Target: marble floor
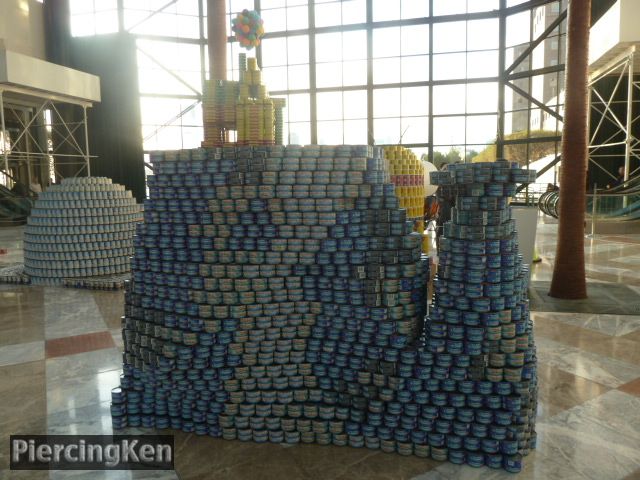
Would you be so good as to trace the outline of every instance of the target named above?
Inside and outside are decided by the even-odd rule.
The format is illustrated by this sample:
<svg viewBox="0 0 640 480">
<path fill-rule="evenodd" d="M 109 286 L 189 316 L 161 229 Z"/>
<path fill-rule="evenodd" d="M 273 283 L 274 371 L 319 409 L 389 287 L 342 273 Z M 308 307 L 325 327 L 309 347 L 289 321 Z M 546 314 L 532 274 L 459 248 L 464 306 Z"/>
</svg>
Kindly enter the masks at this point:
<svg viewBox="0 0 640 480">
<path fill-rule="evenodd" d="M 428 480 L 463 479 L 586 479 L 599 480 L 640 479 L 640 314 L 580 313 L 590 310 L 581 308 L 573 312 L 537 311 L 533 313 L 539 358 L 539 386 L 538 449 L 525 459 L 525 469 L 517 476 L 486 468 L 476 469 L 363 449 L 303 445 L 288 447 L 278 445 L 231 442 L 175 432 L 176 472 L 8 472 L 9 434 L 96 434 L 112 432 L 109 410 L 110 390 L 119 384 L 122 342 L 119 329 L 124 293 L 0 284 L 0 479 L 239 479 L 405 479 Z M 605 236 L 586 240 L 587 275 L 592 288 L 604 283 L 626 285 L 630 303 L 640 299 L 640 236 Z M 552 269 L 557 226 L 541 222 L 537 244 L 543 262 L 533 265 L 533 281 L 549 281 Z M 0 266 L 21 262 L 20 228 L 0 229 L 0 248 L 9 250 L 0 256 Z"/>
</svg>

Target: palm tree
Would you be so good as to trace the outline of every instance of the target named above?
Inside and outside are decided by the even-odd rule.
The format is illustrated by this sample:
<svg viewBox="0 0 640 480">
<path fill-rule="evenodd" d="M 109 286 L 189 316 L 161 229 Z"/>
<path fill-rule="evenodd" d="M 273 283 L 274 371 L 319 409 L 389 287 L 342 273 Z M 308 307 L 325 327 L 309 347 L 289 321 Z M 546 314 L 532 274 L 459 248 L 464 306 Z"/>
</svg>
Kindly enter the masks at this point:
<svg viewBox="0 0 640 480">
<path fill-rule="evenodd" d="M 562 151 L 562 167 L 560 177 L 560 194 L 558 235 L 553 275 L 549 295 L 553 297 L 565 299 L 581 299 L 587 297 L 584 255 L 584 230 L 586 195 L 586 176 L 588 153 L 588 59 L 591 0 L 572 0 L 568 7 L 568 26 L 565 94 L 565 108 Z"/>
</svg>

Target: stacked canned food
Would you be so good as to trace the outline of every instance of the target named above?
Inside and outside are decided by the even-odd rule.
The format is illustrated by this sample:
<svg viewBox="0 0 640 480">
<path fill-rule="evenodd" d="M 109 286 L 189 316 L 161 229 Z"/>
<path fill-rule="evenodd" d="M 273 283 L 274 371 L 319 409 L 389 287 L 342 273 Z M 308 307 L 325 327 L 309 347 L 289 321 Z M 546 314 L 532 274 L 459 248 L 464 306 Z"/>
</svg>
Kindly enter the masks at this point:
<svg viewBox="0 0 640 480">
<path fill-rule="evenodd" d="M 110 179 L 102 177 L 66 178 L 60 184 L 52 186 L 40 195 L 28 219 L 24 237 L 24 250 L 25 272 L 35 284 L 61 283 L 67 278 L 88 277 L 121 274 L 129 271 L 129 258 L 133 251 L 132 240 L 136 223 L 142 220 L 141 209 L 132 196 L 122 185 L 112 184 Z"/>
<path fill-rule="evenodd" d="M 396 193 L 399 199 L 401 207 L 407 209 L 408 217 L 422 220 L 424 216 L 424 203 L 426 195 L 424 185 L 424 167 L 421 160 L 409 149 L 402 146 L 390 146 L 384 147 L 385 157 L 388 163 L 392 183 L 396 186 Z"/>
<path fill-rule="evenodd" d="M 367 146 L 298 146 L 293 145 L 190 150 L 151 153 L 155 175 L 149 178 L 150 199 L 145 203 L 145 224 L 139 224 L 123 320 L 124 370 L 120 387 L 112 392 L 113 427 L 138 426 L 175 429 L 241 441 L 334 444 L 456 461 L 477 442 L 476 455 L 462 458 L 472 464 L 485 463 L 485 450 L 492 454 L 491 466 L 516 465 L 519 446 L 515 433 L 521 392 L 509 389 L 508 402 L 491 411 L 504 397 L 493 395 L 494 384 L 486 378 L 472 380 L 477 354 L 452 355 L 432 348 L 424 327 L 428 259 L 421 254 L 421 235 L 414 233 L 390 182 L 380 148 Z M 498 382 L 503 395 L 506 382 Z M 485 409 L 484 397 L 492 398 Z"/>
<path fill-rule="evenodd" d="M 213 147 L 227 145 L 234 139 L 230 136 L 231 130 L 236 130 L 236 143 L 242 145 L 261 145 L 282 144 L 284 136 L 284 108 L 286 104 L 284 99 L 271 99 L 266 86 L 262 82 L 262 76 L 257 64 L 256 58 L 247 58 L 245 54 L 239 54 L 239 81 L 209 80 L 205 82 L 203 104 L 205 141 L 201 144 L 205 147 Z"/>
<path fill-rule="evenodd" d="M 438 275 L 435 280 L 435 297 L 429 314 L 425 348 L 449 365 L 458 365 L 462 358 L 465 364 L 464 379 L 459 368 L 450 368 L 447 378 L 460 381 L 457 390 L 468 417 L 460 418 L 461 409 L 451 427 L 471 433 L 449 450 L 449 459 L 456 463 L 499 465 L 512 472 L 521 469 L 521 457 L 536 445 L 535 422 L 537 399 L 536 355 L 527 299 L 528 267 L 523 266 L 508 198 L 515 194 L 517 183 L 535 182 L 535 173 L 504 161 L 492 163 L 451 165 L 448 172 L 435 172 L 430 175 L 432 183 L 451 190 L 456 199 L 451 221 L 445 224 L 440 244 Z"/>
</svg>

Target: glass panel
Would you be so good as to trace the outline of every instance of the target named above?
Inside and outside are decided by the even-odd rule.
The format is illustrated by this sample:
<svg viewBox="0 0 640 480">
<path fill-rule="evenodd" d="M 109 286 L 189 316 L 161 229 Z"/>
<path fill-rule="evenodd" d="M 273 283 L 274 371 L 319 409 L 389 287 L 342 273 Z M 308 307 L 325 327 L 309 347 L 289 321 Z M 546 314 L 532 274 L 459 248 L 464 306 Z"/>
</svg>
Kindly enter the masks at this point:
<svg viewBox="0 0 640 480">
<path fill-rule="evenodd" d="M 267 10 L 263 9 L 261 13 L 261 16 L 264 21 L 265 29 L 266 31 L 273 32 L 286 31 L 287 27 L 287 22 L 286 9 L 282 8 L 277 9 L 271 9 Z"/>
<path fill-rule="evenodd" d="M 343 143 L 343 123 L 341 119 L 340 121 L 318 121 L 317 131 L 318 133 L 318 144 L 335 145 Z"/>
<path fill-rule="evenodd" d="M 282 8 L 286 7 L 288 1 L 284 0 L 261 0 L 261 8 L 263 9 Z M 251 7 L 244 7 L 252 10 L 253 6 L 253 1 L 251 1 Z"/>
<path fill-rule="evenodd" d="M 305 89 L 309 88 L 309 65 L 297 65 L 288 67 L 288 73 L 289 89 L 296 90 Z"/>
<path fill-rule="evenodd" d="M 475 158 L 480 152 L 484 151 L 487 147 L 487 145 L 479 144 L 481 145 L 467 145 L 465 149 L 465 161 L 468 162 L 472 162 L 473 158 Z"/>
<path fill-rule="evenodd" d="M 318 120 L 334 120 L 343 118 L 342 97 L 342 92 L 322 92 L 317 94 L 317 114 Z"/>
<path fill-rule="evenodd" d="M 305 29 L 308 27 L 308 6 L 301 7 L 287 8 L 287 26 L 288 30 Z"/>
<path fill-rule="evenodd" d="M 433 86 L 433 111 L 434 115 L 454 114 L 460 114 L 465 112 L 465 84 L 460 84 L 458 85 L 449 85 Z"/>
<path fill-rule="evenodd" d="M 310 122 L 299 122 L 297 123 L 289 123 L 289 144 L 297 144 L 304 145 L 310 143 Z"/>
<path fill-rule="evenodd" d="M 426 147 L 412 147 L 411 149 L 417 157 L 422 159 L 426 161 L 428 160 L 429 151 L 430 149 Z"/>
<path fill-rule="evenodd" d="M 344 119 L 361 119 L 367 117 L 367 92 L 364 90 L 359 90 L 355 91 L 343 91 L 344 103 Z"/>
<path fill-rule="evenodd" d="M 230 0 L 230 11 L 235 13 L 240 12 L 245 9 L 252 10 L 254 6 L 254 0 Z M 266 5 L 267 2 L 274 3 L 273 8 L 279 7 L 285 5 L 278 5 L 278 3 L 284 3 L 284 0 L 267 0 L 262 2 L 262 8 L 271 8 Z M 139 0 L 131 0 L 136 2 Z"/>
<path fill-rule="evenodd" d="M 296 35 L 287 38 L 288 55 L 287 59 L 289 64 L 302 64 L 309 63 L 309 40 L 308 35 Z"/>
<path fill-rule="evenodd" d="M 262 71 L 263 82 L 267 85 L 268 90 L 273 91 L 282 91 L 287 90 L 287 67 L 283 66 L 281 67 L 271 67 L 263 68 Z"/>
<path fill-rule="evenodd" d="M 367 64 L 366 60 L 362 60 L 358 61 L 343 62 L 343 85 L 346 86 L 365 85 L 367 82 Z"/>
<path fill-rule="evenodd" d="M 438 145 L 465 144 L 465 116 L 460 116 L 458 117 L 437 117 L 433 118 L 434 130 L 434 135 L 433 144 Z"/>
<path fill-rule="evenodd" d="M 182 127 L 182 143 L 181 148 L 195 148 L 200 147 L 203 139 L 204 132 L 202 127 Z"/>
<path fill-rule="evenodd" d="M 494 141 L 496 137 L 497 127 L 497 115 L 484 115 L 482 116 L 471 116 L 467 117 L 466 130 L 467 128 L 466 137 L 466 143 L 489 143 Z"/>
<path fill-rule="evenodd" d="M 419 87 L 401 88 L 401 116 L 419 116 L 428 115 L 429 99 L 429 92 L 428 87 Z"/>
<path fill-rule="evenodd" d="M 94 11 L 92 2 L 85 0 L 70 0 L 69 7 L 70 14 L 73 16 L 77 16 L 78 14 L 89 13 L 93 13 Z"/>
<path fill-rule="evenodd" d="M 428 1 L 422 0 L 401 0 L 401 18 L 405 19 L 423 17 L 429 17 L 429 5 Z"/>
<path fill-rule="evenodd" d="M 476 113 L 493 112 L 497 111 L 498 103 L 498 83 L 472 83 L 467 85 L 467 102 L 466 109 L 467 113 Z"/>
<path fill-rule="evenodd" d="M 433 154 L 433 163 L 436 167 L 441 168 L 445 164 L 450 164 L 459 163 L 463 162 L 463 158 L 464 148 L 459 145 L 450 146 L 452 145 L 447 145 L 445 146 L 435 146 Z"/>
<path fill-rule="evenodd" d="M 381 21 L 396 20 L 400 18 L 400 0 L 372 0 L 373 14 L 373 21 Z"/>
<path fill-rule="evenodd" d="M 108 10 L 117 10 L 118 6 L 117 5 L 117 0 L 94 0 L 95 10 L 96 12 Z M 89 3 L 91 2 L 86 2 Z"/>
<path fill-rule="evenodd" d="M 444 54 L 434 55 L 433 62 L 434 74 L 434 80 L 459 79 L 464 79 L 466 76 L 466 67 L 465 69 L 466 54 L 462 53 L 456 53 L 454 54 Z"/>
<path fill-rule="evenodd" d="M 344 47 L 342 50 L 343 60 L 352 60 L 367 59 L 367 35 L 365 30 L 356 30 L 352 31 L 343 32 L 343 43 Z"/>
<path fill-rule="evenodd" d="M 147 126 L 142 125 L 143 143 L 143 148 L 146 150 L 169 150 L 182 148 L 182 128 L 179 126 L 160 127 L 151 125 Z"/>
<path fill-rule="evenodd" d="M 391 89 L 387 88 L 385 89 L 377 89 L 373 91 L 373 99 L 374 107 L 373 114 L 375 118 L 400 116 L 400 89 L 396 88 Z"/>
<path fill-rule="evenodd" d="M 373 79 L 375 84 L 396 83 L 400 81 L 400 58 L 389 58 L 385 59 L 377 59 L 373 60 Z"/>
<path fill-rule="evenodd" d="M 499 9 L 499 0 L 468 0 L 467 11 L 468 13 L 485 12 Z"/>
<path fill-rule="evenodd" d="M 112 10 L 110 11 L 96 12 L 95 16 L 96 34 L 101 34 L 117 32 L 118 30 L 118 15 L 117 10 Z M 197 25 L 197 18 L 196 23 Z"/>
<path fill-rule="evenodd" d="M 531 20 L 532 11 L 526 11 L 524 12 L 513 15 L 507 17 L 506 28 L 506 46 L 512 46 L 530 42 Z"/>
<path fill-rule="evenodd" d="M 458 14 L 466 13 L 467 0 L 434 0 L 433 7 L 433 16 L 447 15 Z"/>
<path fill-rule="evenodd" d="M 401 78 L 403 82 L 410 82 L 425 81 L 429 80 L 429 63 L 428 56 L 423 56 L 401 57 Z"/>
<path fill-rule="evenodd" d="M 92 13 L 88 14 L 75 15 L 71 16 L 71 32 L 72 36 L 86 36 L 95 34 L 95 18 Z"/>
<path fill-rule="evenodd" d="M 476 50 L 497 49 L 499 46 L 499 23 L 498 19 L 487 19 L 467 22 L 467 46 L 469 51 Z"/>
<path fill-rule="evenodd" d="M 170 9 L 168 9 L 149 17 L 150 12 L 145 11 L 139 12 L 125 10 L 125 28 L 132 33 L 147 35 L 156 35 L 195 38 L 199 38 L 199 27 L 198 18 L 194 16 L 183 16 L 170 13 Z"/>
<path fill-rule="evenodd" d="M 402 137 L 402 144 L 421 143 L 428 143 L 428 117 L 409 117 L 407 118 L 403 118 L 401 123 Z"/>
<path fill-rule="evenodd" d="M 400 118 L 386 118 L 384 119 L 374 119 L 374 128 L 375 144 L 398 144 L 401 135 L 400 128 Z"/>
<path fill-rule="evenodd" d="M 368 144 L 367 126 L 367 120 L 345 120 L 344 125 L 344 144 Z"/>
<path fill-rule="evenodd" d="M 401 27 L 401 55 L 408 55 L 429 54 L 429 25 L 416 25 L 414 26 L 407 26 Z"/>
<path fill-rule="evenodd" d="M 381 28 L 373 30 L 373 57 L 375 58 L 400 56 L 400 27 L 391 27 L 389 28 Z"/>
<path fill-rule="evenodd" d="M 339 2 L 335 2 L 333 3 L 317 4 L 315 7 L 315 23 L 316 27 L 334 26 L 341 17 L 341 6 Z"/>
<path fill-rule="evenodd" d="M 318 88 L 342 86 L 342 62 L 333 62 L 331 63 L 320 63 L 316 65 L 316 84 Z"/>
<path fill-rule="evenodd" d="M 441 23 L 433 25 L 434 31 L 434 36 L 433 40 L 434 44 L 433 53 L 454 52 L 461 52 L 466 50 L 466 22 L 450 22 L 448 23 Z"/>
<path fill-rule="evenodd" d="M 342 24 L 344 25 L 358 23 L 362 23 L 366 22 L 366 5 L 365 0 L 343 0 L 342 5 Z"/>
<path fill-rule="evenodd" d="M 310 119 L 310 94 L 294 94 L 289 96 L 287 104 L 289 113 L 289 122 L 297 122 L 304 121 L 308 123 Z"/>
<path fill-rule="evenodd" d="M 201 77 L 200 50 L 198 45 L 160 41 L 144 40 L 138 40 L 138 63 L 141 92 L 154 93 L 197 94 L 201 92 Z M 173 75 L 167 71 L 171 71 Z"/>
<path fill-rule="evenodd" d="M 316 34 L 316 62 L 327 62 L 339 60 L 342 58 L 342 33 L 338 32 L 334 33 Z"/>
<path fill-rule="evenodd" d="M 495 77 L 498 75 L 498 62 L 499 60 L 498 51 L 484 51 L 480 52 L 472 52 L 467 55 L 467 78 L 472 78 Z"/>
<path fill-rule="evenodd" d="M 264 67 L 271 66 L 279 66 L 287 64 L 287 39 L 283 37 L 281 38 L 270 38 L 265 40 L 261 43 L 262 47 L 262 64 Z"/>
</svg>

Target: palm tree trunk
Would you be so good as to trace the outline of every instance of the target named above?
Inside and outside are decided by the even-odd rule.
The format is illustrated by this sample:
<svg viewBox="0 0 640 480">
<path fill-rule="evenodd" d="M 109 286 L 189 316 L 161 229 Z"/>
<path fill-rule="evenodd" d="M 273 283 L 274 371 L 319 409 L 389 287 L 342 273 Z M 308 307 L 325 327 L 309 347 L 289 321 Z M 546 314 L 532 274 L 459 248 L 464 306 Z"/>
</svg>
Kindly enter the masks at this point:
<svg viewBox="0 0 640 480">
<path fill-rule="evenodd" d="M 591 0 L 571 0 L 568 9 L 568 24 L 564 122 L 562 152 L 562 166 L 560 180 L 559 221 L 555 263 L 549 296 L 566 299 L 580 299 L 587 298 L 584 256 L 584 229 L 586 197 L 586 176 L 588 152 L 588 59 Z"/>
</svg>

